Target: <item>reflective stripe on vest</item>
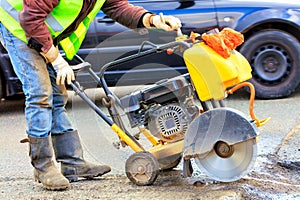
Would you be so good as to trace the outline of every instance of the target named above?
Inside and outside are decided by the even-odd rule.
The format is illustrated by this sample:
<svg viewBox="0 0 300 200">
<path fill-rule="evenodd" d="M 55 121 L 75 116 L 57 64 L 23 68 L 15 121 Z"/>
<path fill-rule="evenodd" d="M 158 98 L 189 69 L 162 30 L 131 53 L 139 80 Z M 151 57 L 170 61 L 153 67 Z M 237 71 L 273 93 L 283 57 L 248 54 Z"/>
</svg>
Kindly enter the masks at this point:
<svg viewBox="0 0 300 200">
<path fill-rule="evenodd" d="M 83 3 L 84 0 L 60 0 L 58 4 L 51 12 L 48 16 L 47 16 L 45 21 L 53 38 L 57 37 L 60 34 L 68 27 L 71 25 L 78 15 L 80 13 Z"/>
<path fill-rule="evenodd" d="M 78 1 L 70 0 L 60 0 L 58 4 L 49 14 L 46 18 L 45 22 L 53 39 L 57 36 L 62 32 L 75 20 L 79 13 L 83 4 L 83 0 L 76 0 Z M 0 20 L 3 25 L 15 36 L 25 42 L 27 42 L 24 31 L 23 30 L 19 23 L 19 19 L 18 14 L 21 10 L 23 6 L 23 0 L 1 0 L 1 7 Z"/>
<path fill-rule="evenodd" d="M 51 12 L 46 18 L 45 23 L 46 23 L 53 39 L 64 31 L 67 27 L 71 25 L 78 15 L 82 7 L 83 0 L 60 0 L 59 3 Z M 0 0 L 0 20 L 3 25 L 15 36 L 21 40 L 27 43 L 25 33 L 19 23 L 18 13 L 22 8 L 23 4 L 23 0 Z M 65 52 L 68 59 L 72 59 L 78 50 L 84 38 L 87 31 L 89 25 L 96 15 L 101 8 L 105 0 L 97 0 L 95 5 L 93 9 L 83 21 L 76 30 L 70 37 L 63 40 L 60 44 Z"/>
<path fill-rule="evenodd" d="M 60 40 L 60 44 L 65 53 L 67 58 L 71 60 L 75 55 L 79 49 L 83 41 L 88 30 L 88 28 L 90 24 L 96 16 L 98 12 L 104 4 L 105 0 L 97 0 L 92 10 L 87 16 L 79 25 L 77 29 L 68 37 L 61 41 Z"/>
<path fill-rule="evenodd" d="M 27 43 L 26 37 L 24 32 L 22 28 L 19 23 L 18 13 L 19 12 L 17 11 L 22 9 L 22 0 L 14 0 L 16 1 L 10 0 L 12 1 L 6 0 L 1 0 L 0 3 L 0 20 L 3 25 L 15 36 L 21 40 Z"/>
</svg>

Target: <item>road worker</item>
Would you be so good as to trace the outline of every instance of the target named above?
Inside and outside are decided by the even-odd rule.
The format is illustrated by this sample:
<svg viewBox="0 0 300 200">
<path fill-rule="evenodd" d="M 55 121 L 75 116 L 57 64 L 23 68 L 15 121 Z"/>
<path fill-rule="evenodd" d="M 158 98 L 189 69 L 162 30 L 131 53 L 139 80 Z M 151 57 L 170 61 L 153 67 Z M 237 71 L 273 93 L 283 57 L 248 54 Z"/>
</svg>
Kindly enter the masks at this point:
<svg viewBox="0 0 300 200">
<path fill-rule="evenodd" d="M 141 7 L 131 5 L 125 0 L 1 0 L 0 15 L 0 36 L 1 42 L 8 52 L 15 72 L 22 83 L 25 97 L 25 116 L 27 125 L 26 132 L 28 136 L 29 148 L 29 153 L 34 170 L 34 178 L 43 184 L 44 188 L 51 190 L 64 190 L 70 188 L 70 182 L 76 181 L 80 178 L 91 178 L 100 176 L 111 171 L 109 166 L 90 163 L 83 158 L 83 152 L 78 133 L 73 127 L 67 116 L 65 107 L 67 100 L 67 94 L 65 83 L 69 84 L 75 79 L 73 71 L 67 62 L 58 51 L 59 44 L 68 59 L 72 59 L 80 47 L 89 26 L 100 9 L 108 16 L 121 24 L 131 28 L 158 28 L 167 31 L 175 30 L 181 28 L 181 23 L 179 19 L 172 16 L 161 17 L 150 12 Z M 53 149 L 57 163 L 61 163 L 61 170 L 57 169 L 53 162 Z"/>
</svg>

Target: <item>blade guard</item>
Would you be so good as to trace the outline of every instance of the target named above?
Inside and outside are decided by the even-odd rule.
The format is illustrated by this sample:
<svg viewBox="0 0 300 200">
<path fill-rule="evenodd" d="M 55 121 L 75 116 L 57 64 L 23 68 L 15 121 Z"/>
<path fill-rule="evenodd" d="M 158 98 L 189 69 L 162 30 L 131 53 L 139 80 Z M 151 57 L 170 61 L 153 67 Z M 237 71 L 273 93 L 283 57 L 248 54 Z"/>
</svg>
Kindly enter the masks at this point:
<svg viewBox="0 0 300 200">
<path fill-rule="evenodd" d="M 196 155 L 203 158 L 214 148 L 215 143 L 219 141 L 223 141 L 231 145 L 253 138 L 258 137 L 258 131 L 257 127 L 253 124 L 244 116 L 242 112 L 231 108 L 217 108 L 205 112 L 192 121 L 185 135 L 184 142 L 184 146 L 183 155 L 184 159 L 188 159 L 192 158 Z"/>
</svg>

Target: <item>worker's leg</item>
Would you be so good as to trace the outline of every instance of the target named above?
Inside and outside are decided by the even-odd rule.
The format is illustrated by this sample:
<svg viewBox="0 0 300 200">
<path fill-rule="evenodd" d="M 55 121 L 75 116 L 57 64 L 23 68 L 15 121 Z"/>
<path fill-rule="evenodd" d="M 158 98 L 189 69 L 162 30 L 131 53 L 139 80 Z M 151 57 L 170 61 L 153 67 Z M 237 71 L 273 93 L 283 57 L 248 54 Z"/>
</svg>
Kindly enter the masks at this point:
<svg viewBox="0 0 300 200">
<path fill-rule="evenodd" d="M 0 23 L 1 39 L 7 50 L 11 59 L 13 67 L 18 77 L 22 83 L 26 100 L 25 103 L 25 116 L 27 124 L 27 132 L 29 140 L 29 153 L 31 160 L 31 162 L 35 169 L 34 172 L 35 179 L 42 183 L 45 188 L 55 190 L 66 189 L 70 187 L 68 180 L 66 179 L 54 165 L 52 159 L 52 145 L 49 138 L 52 120 L 52 89 L 48 72 L 44 59 L 40 56 L 38 52 L 27 47 L 26 43 L 16 38 Z"/>
</svg>

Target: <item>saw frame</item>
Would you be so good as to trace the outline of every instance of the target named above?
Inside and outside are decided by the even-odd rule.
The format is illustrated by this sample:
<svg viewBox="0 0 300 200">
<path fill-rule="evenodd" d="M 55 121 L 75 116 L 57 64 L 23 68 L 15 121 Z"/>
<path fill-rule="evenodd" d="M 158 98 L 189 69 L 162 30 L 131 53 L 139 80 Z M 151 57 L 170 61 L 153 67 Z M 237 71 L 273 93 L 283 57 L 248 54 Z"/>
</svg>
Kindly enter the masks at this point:
<svg viewBox="0 0 300 200">
<path fill-rule="evenodd" d="M 100 73 L 95 74 L 91 65 L 80 58 L 81 63 L 73 68 L 75 74 L 86 70 L 104 91 L 105 95 L 102 100 L 102 104 L 107 108 L 109 116 L 87 96 L 78 81 L 73 81 L 71 87 L 111 128 L 117 134 L 119 141 L 115 143 L 116 148 L 125 147 L 131 148 L 134 152 L 127 160 L 125 164 L 125 172 L 130 181 L 137 185 L 152 185 L 162 170 L 171 170 L 183 162 L 182 177 L 192 176 L 193 170 L 190 159 L 194 159 L 197 165 L 201 171 L 211 178 L 224 182 L 236 181 L 250 172 L 254 165 L 257 154 L 256 140 L 259 135 L 258 128 L 266 123 L 270 119 L 258 120 L 253 111 L 255 91 L 253 85 L 246 81 L 251 78 L 251 67 L 245 58 L 237 50 L 232 50 L 228 58 L 223 57 L 201 39 L 201 35 L 193 33 L 189 36 L 183 35 L 177 37 L 173 42 L 157 45 L 148 41 L 142 42 L 138 53 L 121 58 L 108 63 L 102 67 Z M 182 55 L 189 73 L 155 83 L 155 84 L 120 98 L 115 95 L 108 87 L 104 75 L 105 71 L 121 63 L 133 62 L 138 59 L 157 53 L 164 53 L 168 55 L 176 53 Z M 244 113 L 233 108 L 226 107 L 224 98 L 245 86 L 249 87 L 250 95 L 249 112 L 251 117 L 246 117 Z M 137 133 L 130 133 L 124 122 L 124 112 L 131 129 L 137 129 Z M 140 135 L 147 139 L 148 148 L 140 140 Z"/>
</svg>

